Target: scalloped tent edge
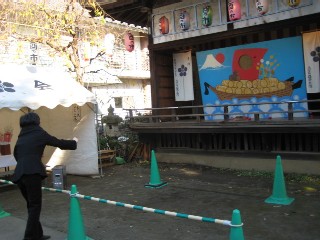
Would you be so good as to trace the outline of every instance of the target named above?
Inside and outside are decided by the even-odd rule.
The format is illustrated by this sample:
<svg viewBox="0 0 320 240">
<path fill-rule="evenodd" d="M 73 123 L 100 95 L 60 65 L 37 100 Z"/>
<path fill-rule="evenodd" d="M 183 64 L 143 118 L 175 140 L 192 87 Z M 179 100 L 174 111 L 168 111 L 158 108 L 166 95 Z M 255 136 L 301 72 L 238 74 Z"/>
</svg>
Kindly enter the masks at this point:
<svg viewBox="0 0 320 240">
<path fill-rule="evenodd" d="M 96 99 L 94 94 L 78 83 L 68 73 L 48 67 L 38 67 L 30 65 L 4 64 L 0 66 L 0 133 L 5 127 L 9 126 L 13 128 L 13 136 L 10 144 L 12 153 L 20 130 L 19 123 L 20 116 L 29 111 L 34 111 L 38 113 L 41 119 L 41 126 L 49 133 L 59 138 L 70 139 L 76 136 L 79 140 L 78 145 L 78 149 L 74 151 L 63 151 L 58 148 L 46 147 L 43 159 L 43 163 L 49 166 L 50 169 L 57 165 L 65 165 L 68 174 L 85 175 L 99 175 L 98 160 L 97 136 L 95 124 L 95 109 Z"/>
</svg>

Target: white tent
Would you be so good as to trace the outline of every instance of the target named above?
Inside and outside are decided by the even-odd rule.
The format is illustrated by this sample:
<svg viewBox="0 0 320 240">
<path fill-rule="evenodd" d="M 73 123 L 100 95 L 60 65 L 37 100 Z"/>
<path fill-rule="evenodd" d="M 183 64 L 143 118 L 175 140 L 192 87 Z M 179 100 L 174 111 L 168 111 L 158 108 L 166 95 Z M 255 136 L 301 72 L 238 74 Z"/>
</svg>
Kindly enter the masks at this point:
<svg viewBox="0 0 320 240">
<path fill-rule="evenodd" d="M 0 132 L 3 132 L 7 128 L 13 128 L 13 135 L 11 143 L 12 151 L 18 135 L 20 131 L 19 122 L 19 117 L 31 109 L 40 115 L 41 122 L 41 126 L 50 134 L 62 139 L 71 139 L 76 136 L 79 140 L 78 145 L 78 149 L 74 151 L 62 150 L 61 149 L 47 146 L 43 158 L 43 163 L 47 165 L 51 168 L 57 165 L 65 165 L 67 173 L 71 174 L 88 175 L 99 174 L 98 161 L 97 138 L 95 123 L 95 108 L 96 100 L 93 94 L 74 80 L 69 74 L 61 71 L 52 71 L 52 68 L 6 64 L 8 65 L 0 65 Z"/>
</svg>

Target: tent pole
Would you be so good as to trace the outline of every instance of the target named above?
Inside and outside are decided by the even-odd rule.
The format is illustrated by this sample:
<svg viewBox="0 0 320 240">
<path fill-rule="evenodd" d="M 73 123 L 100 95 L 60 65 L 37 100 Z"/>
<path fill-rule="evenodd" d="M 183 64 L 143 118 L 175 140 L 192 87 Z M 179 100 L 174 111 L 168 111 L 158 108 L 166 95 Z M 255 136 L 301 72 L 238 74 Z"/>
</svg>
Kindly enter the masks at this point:
<svg viewBox="0 0 320 240">
<path fill-rule="evenodd" d="M 98 110 L 98 105 L 96 104 L 94 104 L 94 108 L 96 124 L 96 130 L 97 140 L 98 156 L 99 165 L 98 165 L 100 176 L 100 177 L 104 177 L 103 176 L 102 161 L 100 155 L 100 142 L 99 131 Z"/>
</svg>

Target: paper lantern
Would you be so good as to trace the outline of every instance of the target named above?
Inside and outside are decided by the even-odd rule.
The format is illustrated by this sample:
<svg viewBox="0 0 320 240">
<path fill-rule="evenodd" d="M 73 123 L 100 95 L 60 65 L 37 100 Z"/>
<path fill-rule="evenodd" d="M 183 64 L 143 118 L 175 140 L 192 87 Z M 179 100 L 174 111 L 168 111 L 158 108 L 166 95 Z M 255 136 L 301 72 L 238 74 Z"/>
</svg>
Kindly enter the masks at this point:
<svg viewBox="0 0 320 240">
<path fill-rule="evenodd" d="M 269 0 L 256 0 L 256 6 L 257 12 L 261 15 L 262 15 L 266 14 L 269 10 Z"/>
<path fill-rule="evenodd" d="M 241 7 L 240 0 L 228 0 L 228 9 L 229 17 L 230 21 L 235 21 L 241 19 Z"/>
<path fill-rule="evenodd" d="M 159 29 L 161 34 L 167 34 L 169 31 L 169 20 L 164 16 L 162 16 L 159 20 Z"/>
<path fill-rule="evenodd" d="M 115 38 L 114 34 L 109 33 L 105 35 L 104 40 L 104 45 L 106 50 L 105 51 L 106 55 L 110 57 L 111 56 L 113 55 L 114 48 Z"/>
<path fill-rule="evenodd" d="M 179 23 L 180 21 L 180 26 L 181 30 L 185 30 L 184 31 L 189 29 L 190 27 L 190 16 L 188 12 L 186 11 L 182 11 L 180 14 Z"/>
<path fill-rule="evenodd" d="M 296 7 L 300 4 L 300 0 L 288 0 L 288 5 L 291 7 Z"/>
<path fill-rule="evenodd" d="M 89 42 L 84 42 L 83 45 L 83 55 L 82 53 L 83 59 L 84 61 L 88 61 L 90 60 L 91 46 Z"/>
<path fill-rule="evenodd" d="M 211 6 L 205 6 L 202 11 L 202 25 L 207 27 L 211 25 L 212 23 L 212 10 Z"/>
<path fill-rule="evenodd" d="M 125 35 L 124 39 L 125 45 L 125 47 L 128 52 L 132 52 L 134 49 L 134 36 L 129 32 L 128 31 Z"/>
</svg>

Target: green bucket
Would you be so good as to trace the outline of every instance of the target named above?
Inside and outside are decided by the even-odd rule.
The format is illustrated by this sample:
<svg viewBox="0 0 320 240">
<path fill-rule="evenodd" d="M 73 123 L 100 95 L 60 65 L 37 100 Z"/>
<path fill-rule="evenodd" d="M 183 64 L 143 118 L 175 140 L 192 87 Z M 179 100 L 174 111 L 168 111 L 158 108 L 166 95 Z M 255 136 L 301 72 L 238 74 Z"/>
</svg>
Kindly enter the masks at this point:
<svg viewBox="0 0 320 240">
<path fill-rule="evenodd" d="M 116 157 L 116 164 L 120 165 L 125 163 L 125 160 L 124 159 L 120 157 Z"/>
</svg>

